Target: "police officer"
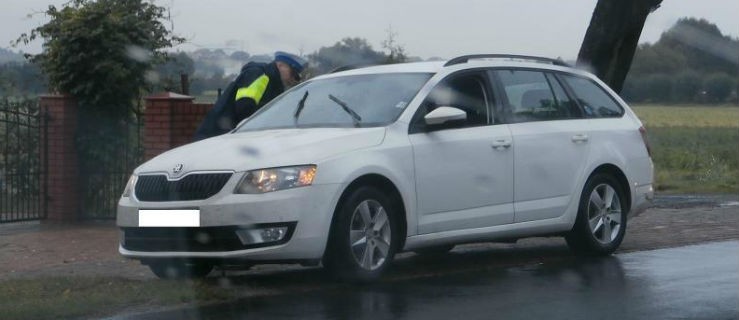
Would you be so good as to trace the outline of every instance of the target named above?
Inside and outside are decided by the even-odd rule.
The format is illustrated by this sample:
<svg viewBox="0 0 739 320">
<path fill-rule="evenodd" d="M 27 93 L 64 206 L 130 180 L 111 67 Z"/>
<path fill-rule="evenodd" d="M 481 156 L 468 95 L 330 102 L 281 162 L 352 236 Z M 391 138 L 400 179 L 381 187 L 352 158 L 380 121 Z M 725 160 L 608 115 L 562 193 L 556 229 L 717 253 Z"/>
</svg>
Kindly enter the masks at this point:
<svg viewBox="0 0 739 320">
<path fill-rule="evenodd" d="M 196 132 L 194 139 L 197 141 L 229 132 L 242 120 L 250 116 L 260 108 L 287 89 L 297 84 L 300 80 L 300 74 L 307 65 L 307 61 L 299 56 L 281 51 L 276 51 L 274 60 L 270 63 L 264 63 L 250 62 L 243 66 L 239 75 L 225 90 L 218 99 L 214 106 L 207 115 Z"/>
</svg>

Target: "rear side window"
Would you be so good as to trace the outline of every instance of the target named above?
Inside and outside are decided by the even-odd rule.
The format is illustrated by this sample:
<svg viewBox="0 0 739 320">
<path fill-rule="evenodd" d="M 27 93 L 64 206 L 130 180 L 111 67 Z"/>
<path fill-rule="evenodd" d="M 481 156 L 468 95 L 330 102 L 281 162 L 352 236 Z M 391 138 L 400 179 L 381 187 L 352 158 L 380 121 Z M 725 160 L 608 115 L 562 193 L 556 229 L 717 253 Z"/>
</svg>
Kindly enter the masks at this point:
<svg viewBox="0 0 739 320">
<path fill-rule="evenodd" d="M 562 108 L 562 113 L 567 114 L 569 118 L 582 118 L 582 113 L 581 111 L 575 102 L 571 100 L 557 78 L 553 74 L 547 73 L 546 76 L 548 82 L 551 87 L 554 94 L 556 100 L 556 104 Z"/>
<path fill-rule="evenodd" d="M 569 75 L 562 75 L 562 77 L 572 90 L 583 109 L 586 116 L 591 118 L 614 117 L 619 117 L 623 115 L 624 111 L 622 107 L 602 88 L 590 79 Z"/>
<path fill-rule="evenodd" d="M 494 71 L 502 86 L 507 104 L 505 112 L 509 122 L 513 123 L 580 118 L 579 112 L 566 95 L 554 77 L 547 77 L 543 72 L 524 70 L 497 70 Z"/>
</svg>

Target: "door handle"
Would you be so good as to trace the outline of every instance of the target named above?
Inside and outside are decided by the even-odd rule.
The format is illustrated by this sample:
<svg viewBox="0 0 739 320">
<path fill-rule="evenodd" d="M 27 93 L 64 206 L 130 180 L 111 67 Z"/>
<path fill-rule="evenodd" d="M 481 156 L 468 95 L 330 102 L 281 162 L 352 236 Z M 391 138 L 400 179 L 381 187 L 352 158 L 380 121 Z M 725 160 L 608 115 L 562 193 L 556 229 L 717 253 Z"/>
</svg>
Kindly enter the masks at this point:
<svg viewBox="0 0 739 320">
<path fill-rule="evenodd" d="M 588 135 L 584 134 L 577 134 L 573 136 L 572 136 L 571 140 L 575 143 L 582 143 L 587 142 L 589 138 Z"/>
<path fill-rule="evenodd" d="M 495 140 L 492 144 L 492 148 L 499 150 L 506 149 L 510 147 L 512 143 L 512 141 L 507 139 L 497 139 L 499 140 Z"/>
</svg>

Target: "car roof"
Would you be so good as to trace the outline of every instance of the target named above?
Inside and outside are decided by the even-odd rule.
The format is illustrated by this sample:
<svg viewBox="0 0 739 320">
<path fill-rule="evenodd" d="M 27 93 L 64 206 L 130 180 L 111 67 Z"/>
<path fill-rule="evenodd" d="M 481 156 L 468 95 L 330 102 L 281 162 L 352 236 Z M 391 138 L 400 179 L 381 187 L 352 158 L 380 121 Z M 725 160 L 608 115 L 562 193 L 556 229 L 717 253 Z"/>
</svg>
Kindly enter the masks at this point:
<svg viewBox="0 0 739 320">
<path fill-rule="evenodd" d="M 430 62 L 420 62 L 404 63 L 381 65 L 356 68 L 338 72 L 330 73 L 316 78 L 352 75 L 387 73 L 436 73 L 442 69 L 444 64 L 447 61 L 432 61 Z"/>
<path fill-rule="evenodd" d="M 430 73 L 434 74 L 446 70 L 453 71 L 476 68 L 508 67 L 527 68 L 562 71 L 581 74 L 590 76 L 590 74 L 581 70 L 566 66 L 521 59 L 496 58 L 492 59 L 484 58 L 472 59 L 466 62 L 452 64 L 447 66 L 447 61 L 434 61 L 403 63 L 372 66 L 353 69 L 326 74 L 315 78 L 320 79 L 344 76 L 387 73 Z"/>
</svg>

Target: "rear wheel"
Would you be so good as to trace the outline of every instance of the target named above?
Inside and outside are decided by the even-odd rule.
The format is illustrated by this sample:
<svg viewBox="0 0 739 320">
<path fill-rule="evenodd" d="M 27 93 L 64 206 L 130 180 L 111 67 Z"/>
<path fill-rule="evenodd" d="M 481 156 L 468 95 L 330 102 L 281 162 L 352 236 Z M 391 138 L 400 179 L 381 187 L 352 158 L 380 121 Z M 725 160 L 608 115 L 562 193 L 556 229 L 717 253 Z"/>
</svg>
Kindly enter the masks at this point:
<svg viewBox="0 0 739 320">
<path fill-rule="evenodd" d="M 328 270 L 340 279 L 356 281 L 365 281 L 377 279 L 391 262 L 397 250 L 399 232 L 396 217 L 398 213 L 395 206 L 388 196 L 373 187 L 360 187 L 351 193 L 341 205 L 333 224 L 326 253 L 324 257 L 324 264 Z"/>
<path fill-rule="evenodd" d="M 162 279 L 192 279 L 205 278 L 213 269 L 213 265 L 208 263 L 203 262 L 179 260 L 164 260 L 158 261 L 149 262 L 148 265 L 152 272 L 158 277 Z"/>
<path fill-rule="evenodd" d="M 623 240 L 626 228 L 627 216 L 626 200 L 623 188 L 616 179 L 607 174 L 600 173 L 591 177 L 586 184 L 582 193 L 575 225 L 565 238 L 569 247 L 577 253 L 589 255 L 605 255 L 610 254 L 618 248 Z"/>
</svg>

